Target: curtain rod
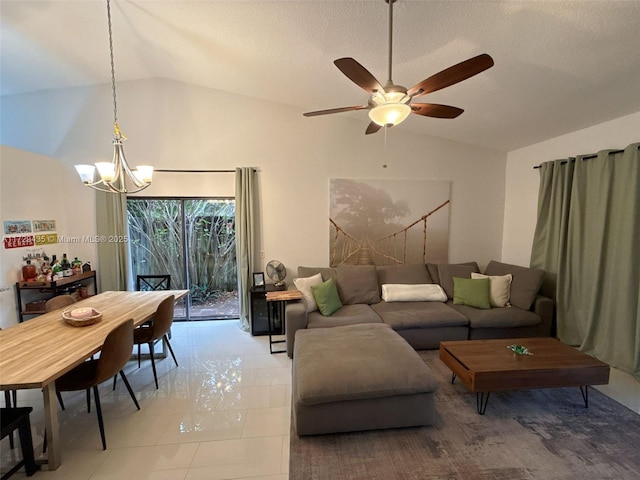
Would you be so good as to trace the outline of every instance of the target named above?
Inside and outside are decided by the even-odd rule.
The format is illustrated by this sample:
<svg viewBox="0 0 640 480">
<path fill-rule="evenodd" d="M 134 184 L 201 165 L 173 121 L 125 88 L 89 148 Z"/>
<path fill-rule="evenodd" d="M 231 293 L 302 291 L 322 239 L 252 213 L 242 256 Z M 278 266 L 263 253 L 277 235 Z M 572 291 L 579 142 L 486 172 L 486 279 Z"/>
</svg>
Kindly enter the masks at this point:
<svg viewBox="0 0 640 480">
<path fill-rule="evenodd" d="M 581 156 L 582 161 L 583 160 L 587 160 L 592 158 L 596 158 L 599 154 L 588 154 L 590 155 Z M 617 150 L 613 150 L 609 151 L 609 154 L 612 154 L 624 152 L 625 149 L 619 149 Z M 533 169 L 537 169 L 541 168 L 542 164 L 533 167 Z M 568 162 L 566 160 L 561 162 L 561 165 L 565 164 Z"/>
<path fill-rule="evenodd" d="M 172 169 L 154 169 L 154 172 L 167 173 L 235 173 L 235 170 L 194 170 Z M 258 171 L 257 169 L 253 169 L 254 173 Z"/>
</svg>

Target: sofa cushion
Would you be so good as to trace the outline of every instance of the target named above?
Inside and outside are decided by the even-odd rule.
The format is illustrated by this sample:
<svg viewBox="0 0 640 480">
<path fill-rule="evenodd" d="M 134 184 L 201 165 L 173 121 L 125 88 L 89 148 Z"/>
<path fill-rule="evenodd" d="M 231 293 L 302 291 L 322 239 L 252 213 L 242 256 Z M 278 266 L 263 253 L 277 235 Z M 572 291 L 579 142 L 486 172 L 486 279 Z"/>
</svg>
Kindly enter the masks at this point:
<svg viewBox="0 0 640 480">
<path fill-rule="evenodd" d="M 321 274 L 317 272 L 317 274 L 310 276 L 312 277 L 299 278 L 295 278 L 293 282 L 295 286 L 302 294 L 306 304 L 306 311 L 310 312 L 318 309 L 316 301 L 311 289 L 312 286 L 318 285 L 323 282 Z"/>
<path fill-rule="evenodd" d="M 480 309 L 463 305 L 458 305 L 450 304 L 450 307 L 469 319 L 469 324 L 470 328 L 502 328 L 519 327 L 537 325 L 541 320 L 539 316 L 529 310 L 525 310 L 515 307 Z"/>
<path fill-rule="evenodd" d="M 453 299 L 454 292 L 453 277 L 466 278 L 470 278 L 472 272 L 480 273 L 476 262 L 468 262 L 470 263 L 458 264 L 438 264 L 438 272 L 439 282 L 447 294 L 449 299 Z"/>
<path fill-rule="evenodd" d="M 426 264 L 404 264 L 402 265 L 389 265 L 377 266 L 376 268 L 379 285 L 388 284 L 426 284 L 435 283 L 432 279 L 427 270 Z"/>
<path fill-rule="evenodd" d="M 542 284 L 544 271 L 540 269 L 517 266 L 494 261 L 490 261 L 484 273 L 487 275 L 501 275 L 512 274 L 512 280 L 510 294 L 510 303 L 514 306 L 525 310 L 529 310 Z"/>
<path fill-rule="evenodd" d="M 473 272 L 472 271 L 471 278 L 474 279 L 488 278 L 490 283 L 489 297 L 490 305 L 493 307 L 505 307 L 510 306 L 510 287 L 512 280 L 512 275 L 510 274 L 499 276 L 490 276 Z"/>
<path fill-rule="evenodd" d="M 490 309 L 490 304 L 489 297 L 490 283 L 489 278 L 475 279 L 454 277 L 454 293 L 453 304 L 459 304 L 484 309 Z"/>
<path fill-rule="evenodd" d="M 331 278 L 335 279 L 335 269 L 328 267 L 310 267 L 298 266 L 298 277 L 310 277 L 320 272 L 323 282 Z"/>
<path fill-rule="evenodd" d="M 323 316 L 330 316 L 335 312 L 342 308 L 342 303 L 337 288 L 333 279 L 330 279 L 317 285 L 311 286 L 311 290 L 317 304 L 318 309 Z"/>
<path fill-rule="evenodd" d="M 382 284 L 382 299 L 387 302 L 403 302 L 412 301 L 416 302 L 425 301 L 430 301 L 447 302 L 447 296 L 441 286 L 436 284 Z"/>
<path fill-rule="evenodd" d="M 331 316 L 327 317 L 323 316 L 319 311 L 310 312 L 307 317 L 307 328 L 320 328 L 359 324 L 366 323 L 382 323 L 382 319 L 376 314 L 369 305 L 363 304 L 353 304 L 351 305 L 345 305 Z"/>
<path fill-rule="evenodd" d="M 381 302 L 376 271 L 376 267 L 372 265 L 343 265 L 336 268 L 336 282 L 342 303 L 346 305 L 355 304 L 371 304 Z"/>
<path fill-rule="evenodd" d="M 463 315 L 443 303 L 437 302 L 411 302 L 389 303 L 383 301 L 370 307 L 385 321 L 383 322 L 389 325 L 395 330 L 422 328 L 428 328 L 454 326 L 464 326 L 468 325 L 468 319 Z"/>
<path fill-rule="evenodd" d="M 438 264 L 431 263 L 427 263 L 426 265 L 427 271 L 434 283 L 440 284 L 440 280 L 438 272 Z"/>
</svg>

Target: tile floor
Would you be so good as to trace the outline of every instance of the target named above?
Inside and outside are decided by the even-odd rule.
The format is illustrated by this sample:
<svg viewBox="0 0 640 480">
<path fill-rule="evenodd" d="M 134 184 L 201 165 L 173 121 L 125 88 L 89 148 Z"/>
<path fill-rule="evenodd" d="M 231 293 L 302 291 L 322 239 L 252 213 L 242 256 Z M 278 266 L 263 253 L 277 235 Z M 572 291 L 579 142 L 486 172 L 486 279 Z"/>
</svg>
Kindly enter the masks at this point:
<svg viewBox="0 0 640 480">
<path fill-rule="evenodd" d="M 63 394 L 66 410 L 59 412 L 63 464 L 55 471 L 41 471 L 31 478 L 77 480 L 174 480 L 257 479 L 284 480 L 288 478 L 291 382 L 291 361 L 285 354 L 269 355 L 268 337 L 253 337 L 239 329 L 236 320 L 205 322 L 174 322 L 171 342 L 180 365 L 176 367 L 170 356 L 157 362 L 159 389 L 155 389 L 151 367 L 148 359 L 139 370 L 135 361 L 128 362 L 125 371 L 142 409 L 138 412 L 120 379 L 115 393 L 110 382 L 102 384 L 100 391 L 108 450 L 102 451 L 95 413 L 87 414 L 84 392 Z M 42 394 L 37 390 L 18 392 L 18 404 L 35 406 L 31 417 L 36 453 L 41 452 L 43 437 Z M 13 453 L 9 448 L 7 438 L 0 443 L 2 467 L 13 463 Z M 12 478 L 27 478 L 20 471 Z"/>
<path fill-rule="evenodd" d="M 285 354 L 269 355 L 268 337 L 252 337 L 238 329 L 236 320 L 227 321 L 174 323 L 171 341 L 180 365 L 176 368 L 170 357 L 157 362 L 160 388 L 156 391 L 149 360 L 139 370 L 135 362 L 129 362 L 125 371 L 140 402 L 141 410 L 137 411 L 121 381 L 114 393 L 109 381 L 101 386 L 101 396 L 108 449 L 102 452 L 95 413 L 87 414 L 84 392 L 64 394 L 66 410 L 59 413 L 63 451 L 61 468 L 53 472 L 41 471 L 32 478 L 71 480 L 194 480 L 237 479 L 288 480 L 291 383 L 291 362 Z M 597 388 L 640 414 L 640 382 L 618 370 L 611 370 L 611 384 Z M 18 392 L 18 403 L 35 407 L 31 417 L 36 451 L 41 451 L 43 436 L 42 396 L 38 390 Z M 3 467 L 13 462 L 15 451 L 9 449 L 7 438 L 0 445 L 0 457 Z M 21 471 L 12 478 L 26 478 Z"/>
</svg>

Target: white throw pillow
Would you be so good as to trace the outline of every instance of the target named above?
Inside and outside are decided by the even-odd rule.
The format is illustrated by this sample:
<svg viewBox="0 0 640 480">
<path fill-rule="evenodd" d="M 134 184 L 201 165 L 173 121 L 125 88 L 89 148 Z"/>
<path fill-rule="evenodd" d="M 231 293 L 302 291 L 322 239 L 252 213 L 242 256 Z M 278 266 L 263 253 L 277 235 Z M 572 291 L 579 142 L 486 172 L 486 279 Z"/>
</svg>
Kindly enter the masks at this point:
<svg viewBox="0 0 640 480">
<path fill-rule="evenodd" d="M 320 272 L 310 277 L 302 278 L 297 278 L 292 281 L 296 287 L 302 294 L 306 301 L 306 309 L 307 313 L 314 311 L 318 309 L 314 296 L 311 290 L 312 286 L 320 285 L 323 281 Z"/>
<path fill-rule="evenodd" d="M 429 301 L 446 302 L 448 297 L 441 286 L 436 284 L 382 284 L 382 299 L 387 302 Z"/>
<path fill-rule="evenodd" d="M 493 307 L 505 307 L 510 306 L 510 287 L 512 280 L 512 275 L 510 274 L 499 276 L 492 276 L 476 273 L 471 273 L 471 279 L 489 278 L 490 282 L 490 305 Z"/>
</svg>

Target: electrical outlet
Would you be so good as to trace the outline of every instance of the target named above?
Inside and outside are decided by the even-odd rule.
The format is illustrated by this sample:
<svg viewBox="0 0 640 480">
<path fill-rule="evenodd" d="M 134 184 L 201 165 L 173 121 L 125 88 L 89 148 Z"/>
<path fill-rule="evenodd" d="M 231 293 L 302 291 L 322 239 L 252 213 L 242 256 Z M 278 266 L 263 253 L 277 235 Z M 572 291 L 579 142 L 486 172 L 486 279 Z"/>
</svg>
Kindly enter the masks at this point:
<svg viewBox="0 0 640 480">
<path fill-rule="evenodd" d="M 265 258 L 265 253 L 264 251 L 260 251 L 260 258 L 263 259 Z"/>
</svg>

